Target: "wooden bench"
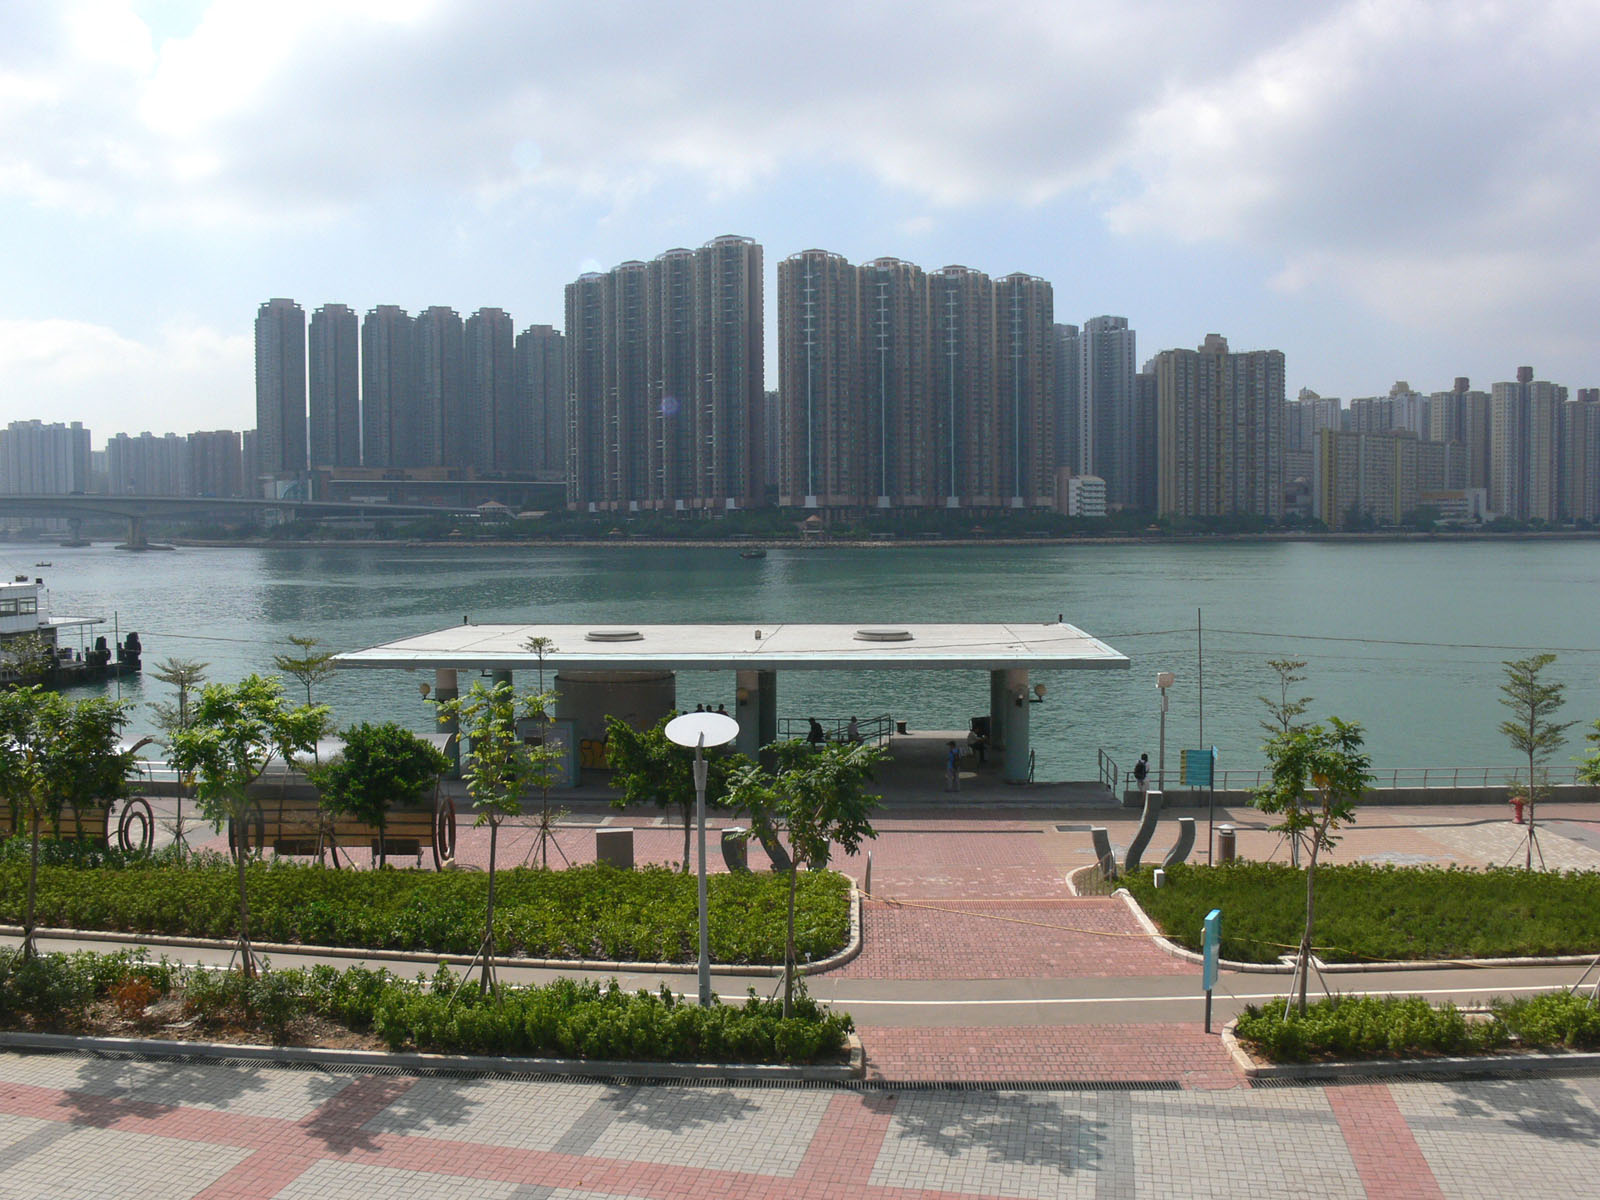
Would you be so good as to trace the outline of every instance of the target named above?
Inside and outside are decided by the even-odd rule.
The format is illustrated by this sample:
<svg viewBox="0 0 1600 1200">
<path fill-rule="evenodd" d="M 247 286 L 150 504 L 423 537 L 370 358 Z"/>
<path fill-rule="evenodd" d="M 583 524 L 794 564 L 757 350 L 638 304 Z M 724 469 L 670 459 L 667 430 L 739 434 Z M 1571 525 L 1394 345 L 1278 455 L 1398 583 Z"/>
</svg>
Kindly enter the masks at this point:
<svg viewBox="0 0 1600 1200">
<path fill-rule="evenodd" d="M 272 781 L 250 788 L 251 807 L 242 834 L 244 852 L 259 855 L 269 848 L 278 856 L 325 856 L 339 848 L 369 848 L 376 859 L 381 852 L 377 827 L 356 818 L 325 812 L 315 789 L 304 783 L 281 784 Z M 454 858 L 456 849 L 456 811 L 453 799 L 439 792 L 428 805 L 390 808 L 381 847 L 383 855 L 415 855 L 420 866 L 423 849 L 430 849 L 435 869 Z M 236 856 L 240 851 L 241 832 L 236 821 L 228 822 L 228 851 Z"/>
<path fill-rule="evenodd" d="M 59 839 L 86 840 L 129 852 L 149 852 L 154 842 L 155 822 L 149 802 L 142 796 L 130 796 L 119 800 L 80 807 L 69 804 L 63 806 L 57 820 L 43 819 L 40 826 L 42 836 Z M 0 838 L 28 834 L 30 823 L 17 805 L 0 803 Z"/>
</svg>

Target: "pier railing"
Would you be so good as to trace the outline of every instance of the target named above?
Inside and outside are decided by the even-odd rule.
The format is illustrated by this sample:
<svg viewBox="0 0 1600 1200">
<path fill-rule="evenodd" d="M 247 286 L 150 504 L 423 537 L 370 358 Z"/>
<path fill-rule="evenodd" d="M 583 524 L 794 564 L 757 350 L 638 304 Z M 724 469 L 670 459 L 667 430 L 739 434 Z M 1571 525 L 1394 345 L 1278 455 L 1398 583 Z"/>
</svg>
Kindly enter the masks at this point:
<svg viewBox="0 0 1600 1200">
<path fill-rule="evenodd" d="M 857 720 L 857 726 L 861 741 L 881 746 L 889 745 L 894 729 L 894 723 L 888 713 Z M 778 723 L 778 740 L 806 739 L 809 733 L 809 718 L 781 718 Z M 848 735 L 849 718 L 816 718 L 824 731 L 826 740 L 830 742 L 845 742 L 849 740 Z"/>
<path fill-rule="evenodd" d="M 1494 766 L 1404 767 L 1373 769 L 1370 790 L 1443 789 L 1509 787 L 1513 782 L 1526 779 L 1527 769 L 1524 763 L 1520 768 L 1513 766 Z M 1263 767 L 1256 769 L 1221 770 L 1216 773 L 1215 786 L 1216 791 L 1250 791 L 1270 782 L 1270 768 Z M 1541 786 L 1572 786 L 1581 783 L 1578 766 L 1540 768 Z M 1166 784 L 1168 791 L 1187 790 L 1187 785 L 1178 782 L 1175 771 L 1168 769 Z M 1124 791 L 1137 789 L 1130 770 L 1122 776 Z M 1102 749 L 1100 756 L 1103 782 L 1106 763 L 1111 761 Z"/>
</svg>

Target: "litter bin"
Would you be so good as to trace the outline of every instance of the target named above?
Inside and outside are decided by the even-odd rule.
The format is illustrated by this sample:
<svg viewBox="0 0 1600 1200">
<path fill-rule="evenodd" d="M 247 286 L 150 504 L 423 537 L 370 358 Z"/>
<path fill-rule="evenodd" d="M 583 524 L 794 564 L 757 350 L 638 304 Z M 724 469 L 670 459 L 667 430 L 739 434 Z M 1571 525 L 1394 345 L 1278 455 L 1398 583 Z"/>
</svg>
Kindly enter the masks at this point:
<svg viewBox="0 0 1600 1200">
<path fill-rule="evenodd" d="M 1234 826 L 1230 824 L 1222 824 L 1216 828 L 1216 861 L 1221 862 L 1231 862 L 1235 860 L 1236 854 L 1236 831 Z"/>
</svg>

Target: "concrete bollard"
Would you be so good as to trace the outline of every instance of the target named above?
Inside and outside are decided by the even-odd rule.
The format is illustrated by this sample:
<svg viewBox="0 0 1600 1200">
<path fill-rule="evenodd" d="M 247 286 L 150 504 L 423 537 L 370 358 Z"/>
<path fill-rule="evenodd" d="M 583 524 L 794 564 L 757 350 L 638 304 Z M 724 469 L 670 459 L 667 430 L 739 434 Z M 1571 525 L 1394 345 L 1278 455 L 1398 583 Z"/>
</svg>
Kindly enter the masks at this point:
<svg viewBox="0 0 1600 1200">
<path fill-rule="evenodd" d="M 747 832 L 743 827 L 726 827 L 721 834 L 721 851 L 724 862 L 730 872 L 740 873 L 749 872 Z"/>
<path fill-rule="evenodd" d="M 1166 871 L 1162 868 L 1156 868 L 1153 872 L 1153 885 L 1156 889 L 1160 889 L 1164 887 L 1166 882 Z"/>
<path fill-rule="evenodd" d="M 1236 831 L 1234 826 L 1230 824 L 1222 824 L 1216 828 L 1216 861 L 1221 862 L 1233 862 L 1236 857 Z"/>
<path fill-rule="evenodd" d="M 596 829 L 596 858 L 598 862 L 625 869 L 632 869 L 634 865 L 633 829 L 629 827 Z"/>
</svg>

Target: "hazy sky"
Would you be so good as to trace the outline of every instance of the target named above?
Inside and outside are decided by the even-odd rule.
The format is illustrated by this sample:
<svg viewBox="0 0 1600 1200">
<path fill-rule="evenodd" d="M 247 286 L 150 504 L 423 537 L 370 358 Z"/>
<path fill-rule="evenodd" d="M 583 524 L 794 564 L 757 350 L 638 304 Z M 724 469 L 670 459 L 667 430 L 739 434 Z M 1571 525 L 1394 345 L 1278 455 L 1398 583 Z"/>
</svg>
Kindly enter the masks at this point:
<svg viewBox="0 0 1600 1200">
<path fill-rule="evenodd" d="M 1600 385 L 1600 2 L 1058 2 L 501 2 L 446 0 L 15 0 L 0 20 L 0 419 L 84 420 L 96 434 L 253 426 L 253 313 L 270 296 L 352 305 L 506 307 L 518 325 L 562 322 L 562 287 L 580 272 L 737 232 L 764 244 L 770 281 L 780 258 L 806 248 L 1041 275 L 1054 283 L 1057 321 L 1124 314 L 1138 332 L 1140 359 L 1221 331 L 1235 347 L 1284 349 L 1290 387 L 1348 397 L 1383 393 L 1399 377 L 1428 392 L 1464 373 L 1484 388 L 1525 364 L 1569 387 Z M 768 287 L 768 385 L 776 386 L 774 297 Z"/>
</svg>

